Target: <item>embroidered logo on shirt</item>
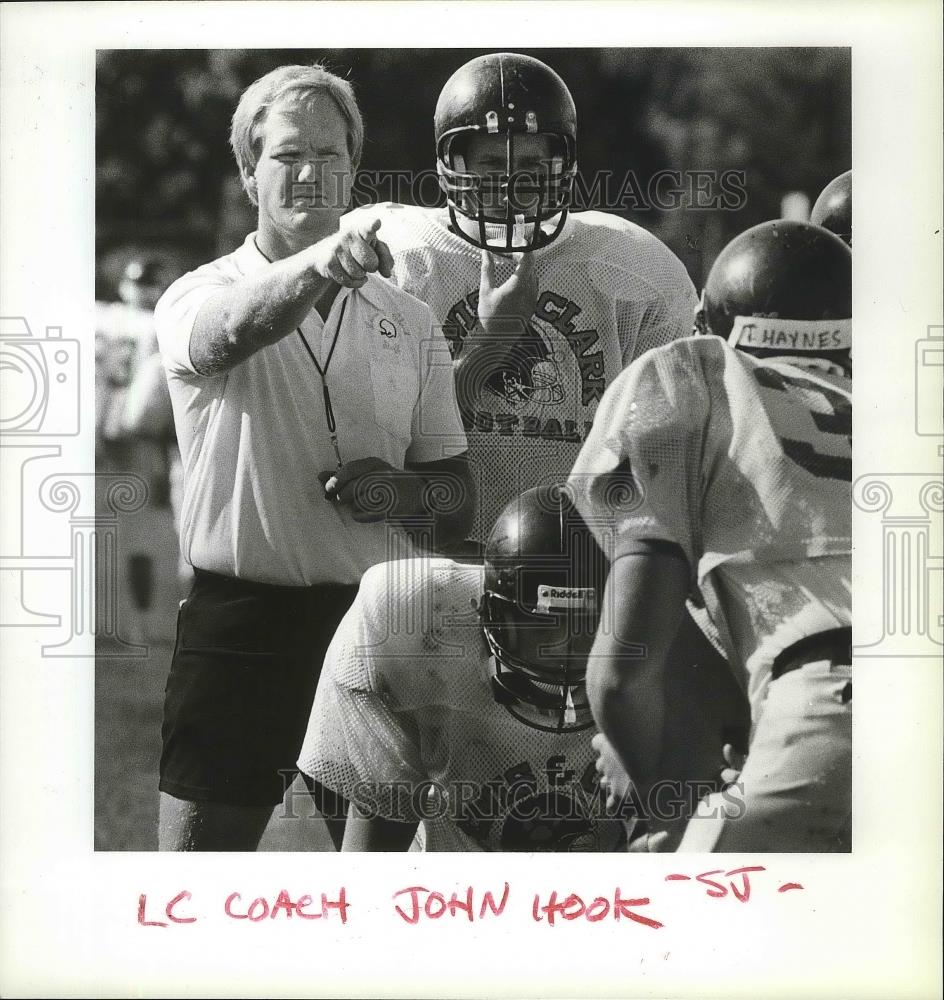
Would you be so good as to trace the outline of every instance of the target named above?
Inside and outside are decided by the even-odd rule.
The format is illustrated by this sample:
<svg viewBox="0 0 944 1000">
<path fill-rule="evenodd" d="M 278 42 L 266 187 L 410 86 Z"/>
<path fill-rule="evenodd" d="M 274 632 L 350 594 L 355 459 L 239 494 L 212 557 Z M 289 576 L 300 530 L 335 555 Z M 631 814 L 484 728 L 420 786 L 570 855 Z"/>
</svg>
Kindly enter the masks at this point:
<svg viewBox="0 0 944 1000">
<path fill-rule="evenodd" d="M 398 337 L 398 331 L 393 321 L 383 316 L 379 321 L 378 325 L 379 331 L 383 337 L 392 339 Z"/>
</svg>

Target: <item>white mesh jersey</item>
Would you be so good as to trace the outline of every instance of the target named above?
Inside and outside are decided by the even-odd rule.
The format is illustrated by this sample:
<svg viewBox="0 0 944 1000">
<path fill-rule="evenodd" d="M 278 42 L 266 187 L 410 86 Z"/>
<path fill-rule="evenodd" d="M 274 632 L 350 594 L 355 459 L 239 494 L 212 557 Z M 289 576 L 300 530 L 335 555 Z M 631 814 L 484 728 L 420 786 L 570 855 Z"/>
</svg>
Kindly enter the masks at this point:
<svg viewBox="0 0 944 1000">
<path fill-rule="evenodd" d="M 613 531 L 617 554 L 622 543 L 641 538 L 669 540 L 684 549 L 730 659 L 756 711 L 766 692 L 772 663 L 777 654 L 805 636 L 851 624 L 851 381 L 799 358 L 758 360 L 711 336 L 689 338 L 652 352 L 626 369 L 604 397 L 592 432 L 577 461 L 570 480 L 578 506 L 595 532 Z"/>
<path fill-rule="evenodd" d="M 489 680 L 489 655 L 473 605 L 483 592 L 483 569 L 442 559 L 419 559 L 375 566 L 364 575 L 356 601 L 343 620 L 329 648 L 299 762 L 300 770 L 388 819 L 407 819 L 406 808 L 423 809 L 427 851 L 611 851 L 624 847 L 623 822 L 605 817 L 590 742 L 593 730 L 561 734 L 533 729 L 517 720 L 493 700 Z"/>
<path fill-rule="evenodd" d="M 471 536 L 484 542 L 503 507 L 526 488 L 565 480 L 586 436 L 604 390 L 630 361 L 650 349 L 691 333 L 696 293 L 683 264 L 661 241 L 636 224 L 607 213 L 591 211 L 569 215 L 560 236 L 548 246 L 534 252 L 538 295 L 518 364 L 511 370 L 494 373 L 469 414 L 464 414 L 472 470 L 478 489 L 478 508 Z M 446 210 L 387 204 L 363 207 L 345 217 L 344 227 L 377 217 L 383 221 L 378 236 L 390 246 L 395 261 L 393 281 L 429 305 L 448 340 L 454 359 L 476 322 L 482 252 L 449 230 Z M 511 275 L 513 264 L 499 257 L 495 275 L 500 285 Z"/>
</svg>

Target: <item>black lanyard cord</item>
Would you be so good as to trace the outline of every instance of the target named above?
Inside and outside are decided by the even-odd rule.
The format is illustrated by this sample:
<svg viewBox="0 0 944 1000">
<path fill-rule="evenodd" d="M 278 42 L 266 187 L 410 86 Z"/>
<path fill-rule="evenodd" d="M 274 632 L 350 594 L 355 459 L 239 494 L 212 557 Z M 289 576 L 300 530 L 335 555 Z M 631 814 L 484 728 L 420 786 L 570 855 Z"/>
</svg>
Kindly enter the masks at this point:
<svg viewBox="0 0 944 1000">
<path fill-rule="evenodd" d="M 334 353 L 347 304 L 347 297 L 342 302 L 340 313 L 335 332 L 324 369 L 322 369 L 310 346 L 302 333 L 301 328 L 297 326 L 296 330 L 319 375 L 324 379 L 326 375 Z"/>
<path fill-rule="evenodd" d="M 342 465 L 336 432 L 336 422 L 326 377 L 337 343 L 339 334 L 342 326 L 348 298 L 346 296 L 342 301 L 339 315 L 334 335 L 324 368 L 322 368 L 311 347 L 305 338 L 300 327 L 296 327 L 296 332 L 320 377 L 322 385 L 326 421 L 339 469 Z M 253 240 L 258 252 L 268 263 L 274 263 L 259 247 L 255 236 Z"/>
<path fill-rule="evenodd" d="M 345 313 L 347 302 L 346 296 L 342 301 L 341 308 L 332 342 L 323 370 L 304 336 L 300 327 L 296 327 L 296 332 L 313 363 L 322 381 L 323 394 L 326 418 L 329 431 L 333 434 L 336 432 L 336 424 L 326 377 L 335 349 Z"/>
</svg>

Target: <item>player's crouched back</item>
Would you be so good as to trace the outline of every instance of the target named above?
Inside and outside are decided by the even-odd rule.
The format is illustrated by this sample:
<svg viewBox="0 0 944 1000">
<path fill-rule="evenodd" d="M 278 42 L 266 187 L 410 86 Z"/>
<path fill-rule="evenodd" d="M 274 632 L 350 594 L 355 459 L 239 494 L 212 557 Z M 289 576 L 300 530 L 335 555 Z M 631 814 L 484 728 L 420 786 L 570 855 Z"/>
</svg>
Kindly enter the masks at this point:
<svg viewBox="0 0 944 1000">
<path fill-rule="evenodd" d="M 422 821 L 427 850 L 562 851 L 612 851 L 624 848 L 630 821 L 644 808 L 630 796 L 608 808 L 606 791 L 599 785 L 592 746 L 593 726 L 584 684 L 588 654 L 597 628 L 608 564 L 565 493 L 555 487 L 531 489 L 507 507 L 488 540 L 483 567 L 441 559 L 419 559 L 376 566 L 364 576 L 356 602 L 343 621 L 330 647 L 298 766 L 360 807 L 349 819 L 343 847 L 347 850 L 406 850 Z M 725 719 L 730 703 L 714 694 L 698 705 L 694 686 L 672 698 L 677 739 L 663 758 L 663 772 L 675 778 L 711 777 L 721 759 L 721 722 L 713 731 L 704 718 Z"/>
</svg>

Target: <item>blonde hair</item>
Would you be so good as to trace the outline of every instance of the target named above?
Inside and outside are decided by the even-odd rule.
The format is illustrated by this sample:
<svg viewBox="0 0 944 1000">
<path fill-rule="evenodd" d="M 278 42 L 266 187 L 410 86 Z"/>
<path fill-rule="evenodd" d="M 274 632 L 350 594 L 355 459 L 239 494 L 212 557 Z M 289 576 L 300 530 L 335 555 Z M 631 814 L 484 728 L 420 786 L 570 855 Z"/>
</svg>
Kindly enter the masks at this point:
<svg viewBox="0 0 944 1000">
<path fill-rule="evenodd" d="M 347 124 L 349 154 L 355 170 L 362 154 L 364 134 L 363 120 L 351 84 L 320 65 L 290 65 L 279 67 L 252 83 L 242 94 L 232 119 L 230 141 L 239 169 L 242 184 L 253 204 L 257 204 L 257 198 L 249 183 L 257 162 L 261 132 L 270 108 L 288 96 L 303 101 L 322 93 L 328 94 L 336 103 Z"/>
</svg>

